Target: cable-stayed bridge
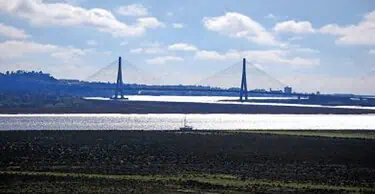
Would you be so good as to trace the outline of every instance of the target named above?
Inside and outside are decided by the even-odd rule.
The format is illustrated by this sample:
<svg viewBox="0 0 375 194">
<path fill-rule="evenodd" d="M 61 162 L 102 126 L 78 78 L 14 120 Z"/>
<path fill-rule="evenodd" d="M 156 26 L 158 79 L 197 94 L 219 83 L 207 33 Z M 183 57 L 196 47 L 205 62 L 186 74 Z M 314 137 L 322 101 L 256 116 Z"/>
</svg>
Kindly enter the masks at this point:
<svg viewBox="0 0 375 194">
<path fill-rule="evenodd" d="M 106 89 L 114 89 L 114 99 L 124 99 L 123 90 L 140 91 L 148 90 L 155 91 L 170 91 L 199 92 L 223 92 L 238 94 L 240 101 L 247 100 L 249 95 L 277 95 L 298 97 L 298 101 L 302 97 L 306 97 L 311 101 L 318 104 L 323 101 L 329 102 L 337 100 L 351 104 L 355 101 L 366 103 L 374 100 L 375 96 L 355 95 L 347 95 L 343 96 L 300 93 L 292 92 L 290 88 L 280 81 L 252 63 L 247 62 L 245 58 L 241 61 L 233 64 L 222 70 L 215 73 L 191 86 L 171 85 L 164 85 L 162 80 L 148 72 L 142 70 L 128 61 L 123 61 L 121 57 L 119 58 L 87 78 L 86 81 L 97 82 L 104 82 L 117 83 Z M 275 87 L 277 90 L 270 90 Z M 269 87 L 270 91 L 265 90 Z M 286 90 L 282 91 L 283 87 Z"/>
<path fill-rule="evenodd" d="M 146 71 L 142 70 L 135 65 L 128 61 L 123 59 L 121 59 L 122 72 L 122 76 L 125 82 L 126 83 L 149 84 L 157 85 L 164 84 L 162 80 Z M 117 79 L 116 75 L 118 75 L 119 68 L 119 63 L 120 59 L 116 59 L 110 63 L 106 66 L 102 68 L 95 73 L 85 79 L 86 81 L 95 82 L 105 82 L 116 83 Z"/>
<path fill-rule="evenodd" d="M 243 61 L 239 61 L 222 70 L 213 74 L 197 83 L 199 85 L 211 86 L 215 86 L 223 88 L 239 87 L 241 81 L 243 70 Z M 284 88 L 286 85 L 276 78 L 272 76 L 260 68 L 249 62 L 245 61 L 246 66 L 245 67 L 247 82 L 248 90 L 261 89 L 270 89 L 268 88 L 279 89 Z"/>
<path fill-rule="evenodd" d="M 125 86 L 116 89 L 116 93 L 120 90 L 154 90 L 167 91 L 165 90 L 178 91 L 227 92 L 243 94 L 247 100 L 247 93 L 255 93 L 260 94 L 265 93 L 270 94 L 263 89 L 273 88 L 280 89 L 285 87 L 286 85 L 260 68 L 245 60 L 235 63 L 220 71 L 215 73 L 208 77 L 194 84 L 202 87 L 179 87 L 165 86 L 161 85 L 163 81 L 150 73 L 142 70 L 128 61 L 124 60 L 120 57 L 119 58 L 87 78 L 86 81 L 97 82 L 109 82 L 113 83 L 117 82 L 118 86 L 123 84 L 118 82 L 143 84 L 154 85 L 153 89 L 146 87 L 137 87 Z M 160 85 L 160 87 L 155 87 L 155 85 Z M 121 72 L 121 79 L 119 80 L 120 74 Z"/>
</svg>

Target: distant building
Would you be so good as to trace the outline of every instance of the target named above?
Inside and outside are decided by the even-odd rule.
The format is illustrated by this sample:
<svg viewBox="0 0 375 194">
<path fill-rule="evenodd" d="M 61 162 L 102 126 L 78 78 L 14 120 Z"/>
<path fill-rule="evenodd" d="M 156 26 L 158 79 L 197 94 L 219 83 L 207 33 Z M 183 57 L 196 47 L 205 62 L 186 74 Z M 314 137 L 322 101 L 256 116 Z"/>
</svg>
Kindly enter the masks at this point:
<svg viewBox="0 0 375 194">
<path fill-rule="evenodd" d="M 287 94 L 292 94 L 292 87 L 287 86 L 285 87 L 284 88 L 284 93 Z"/>
</svg>

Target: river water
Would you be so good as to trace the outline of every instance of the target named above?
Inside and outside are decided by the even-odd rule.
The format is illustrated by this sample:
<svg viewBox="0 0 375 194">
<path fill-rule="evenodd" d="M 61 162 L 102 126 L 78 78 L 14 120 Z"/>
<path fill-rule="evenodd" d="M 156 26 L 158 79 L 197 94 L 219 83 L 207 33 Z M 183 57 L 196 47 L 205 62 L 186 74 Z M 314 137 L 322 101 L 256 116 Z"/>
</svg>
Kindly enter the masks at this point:
<svg viewBox="0 0 375 194">
<path fill-rule="evenodd" d="M 175 130 L 182 126 L 184 118 L 186 117 L 188 125 L 192 125 L 196 129 L 375 129 L 375 115 L 255 115 L 233 114 L 190 114 L 186 115 L 180 114 L 150 114 L 146 115 L 136 114 L 64 114 L 60 115 L 46 114 L 35 114 L 33 115 L 0 115 L 0 130 Z"/>
<path fill-rule="evenodd" d="M 12 115 L 0 114 L 0 130 L 175 130 L 182 126 L 184 118 L 187 118 L 187 124 L 192 126 L 196 129 L 293 129 L 375 129 L 375 115 L 292 115 L 288 114 L 282 115 L 258 114 L 249 115 L 243 114 L 141 114 L 26 114 Z M 156 101 L 192 102 L 221 103 L 217 101 L 235 97 L 203 97 L 159 96 L 129 96 L 129 100 Z M 103 98 L 98 98 L 98 100 L 110 100 Z M 283 104 L 273 104 L 276 106 L 283 106 Z M 298 107 L 303 105 L 294 105 Z"/>
</svg>

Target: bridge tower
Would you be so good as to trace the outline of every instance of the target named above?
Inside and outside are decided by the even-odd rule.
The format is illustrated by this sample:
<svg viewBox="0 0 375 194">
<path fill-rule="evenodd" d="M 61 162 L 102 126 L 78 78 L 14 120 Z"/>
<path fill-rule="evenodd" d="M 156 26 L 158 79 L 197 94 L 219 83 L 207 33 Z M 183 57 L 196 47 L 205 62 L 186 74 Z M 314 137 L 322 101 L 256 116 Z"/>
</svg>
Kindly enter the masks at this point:
<svg viewBox="0 0 375 194">
<path fill-rule="evenodd" d="M 243 97 L 245 97 L 245 100 L 248 100 L 248 92 L 247 87 L 246 70 L 246 60 L 247 59 L 243 58 L 243 62 L 242 77 L 241 83 L 240 96 L 240 101 L 243 101 Z"/>
<path fill-rule="evenodd" d="M 118 99 L 119 98 L 118 96 L 120 93 L 120 99 L 124 99 L 123 91 L 123 87 L 122 70 L 122 66 L 121 61 L 122 63 L 121 55 L 118 60 L 118 70 L 116 86 L 115 94 L 114 99 Z"/>
</svg>

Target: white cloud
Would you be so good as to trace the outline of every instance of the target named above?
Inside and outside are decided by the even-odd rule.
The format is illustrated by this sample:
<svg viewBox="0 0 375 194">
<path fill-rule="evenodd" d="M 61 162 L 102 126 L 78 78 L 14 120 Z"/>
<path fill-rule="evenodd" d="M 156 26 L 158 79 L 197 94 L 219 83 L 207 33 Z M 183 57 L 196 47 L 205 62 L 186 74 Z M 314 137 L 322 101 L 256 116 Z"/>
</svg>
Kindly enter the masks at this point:
<svg viewBox="0 0 375 194">
<path fill-rule="evenodd" d="M 158 54 L 165 53 L 165 52 L 162 48 L 158 47 L 147 47 L 145 48 L 138 48 L 132 49 L 128 52 L 132 53 L 137 54 L 143 53 L 146 54 Z"/>
<path fill-rule="evenodd" d="M 127 5 L 121 6 L 117 9 L 116 10 L 117 13 L 121 15 L 128 16 L 147 16 L 148 14 L 148 10 L 141 4 L 130 4 L 132 5 Z"/>
<path fill-rule="evenodd" d="M 298 67 L 306 67 L 318 65 L 320 64 L 320 59 L 314 58 L 308 58 L 294 57 L 290 56 L 290 52 L 285 50 L 248 50 L 244 51 L 230 50 L 225 53 L 220 53 L 213 51 L 202 50 L 197 52 L 195 56 L 197 59 L 212 60 L 239 60 L 243 57 L 247 58 L 247 59 L 253 63 L 270 64 L 285 64 L 292 65 Z"/>
<path fill-rule="evenodd" d="M 175 43 L 177 44 L 173 44 L 168 46 L 168 50 L 177 51 L 196 51 L 198 50 L 195 46 L 191 44 L 181 43 Z"/>
<path fill-rule="evenodd" d="M 65 3 L 47 3 L 40 0 L 14 0 L 10 1 L 6 0 L 0 0 L 0 12 L 4 12 L 28 20 L 33 25 L 47 25 L 70 26 L 88 26 L 97 29 L 98 31 L 110 33 L 115 37 L 136 36 L 142 35 L 148 28 L 152 28 L 163 27 L 163 23 L 154 18 L 139 18 L 135 24 L 129 25 L 118 20 L 116 18 L 111 12 L 104 9 L 99 8 L 87 9 L 77 6 L 70 5 Z"/>
<path fill-rule="evenodd" d="M 69 4 L 74 5 L 78 5 L 82 3 L 88 1 L 86 0 L 63 0 L 63 2 Z"/>
<path fill-rule="evenodd" d="M 369 52 L 369 54 L 375 55 L 375 49 L 371 49 Z"/>
<path fill-rule="evenodd" d="M 196 52 L 196 53 L 195 57 L 199 59 L 210 60 L 224 60 L 229 58 L 225 55 L 222 55 L 215 51 L 199 50 L 201 51 Z"/>
<path fill-rule="evenodd" d="M 67 63 L 70 62 L 75 62 L 80 59 L 80 57 L 84 56 L 86 55 L 88 51 L 80 49 L 72 48 L 60 48 L 58 51 L 51 53 L 51 56 L 56 58 L 62 61 Z"/>
<path fill-rule="evenodd" d="M 330 24 L 323 26 L 320 30 L 321 33 L 334 35 L 338 37 L 336 41 L 337 44 L 361 45 L 375 45 L 375 11 L 366 14 L 362 20 L 362 21 L 355 25 L 351 25 L 341 26 L 337 24 Z"/>
<path fill-rule="evenodd" d="M 173 27 L 177 29 L 185 28 L 184 27 L 184 25 L 180 23 L 173 23 Z"/>
<path fill-rule="evenodd" d="M 320 53 L 320 51 L 315 49 L 309 48 L 297 48 L 294 50 L 298 52 L 313 53 Z"/>
<path fill-rule="evenodd" d="M 145 48 L 143 49 L 145 54 L 159 54 L 164 53 L 164 50 L 162 48 L 156 47 L 152 47 L 150 48 Z"/>
<path fill-rule="evenodd" d="M 9 58 L 14 58 L 28 54 L 39 53 L 49 53 L 55 51 L 59 49 L 58 46 L 49 44 L 40 44 L 35 42 L 12 40 L 11 41 L 7 41 L 0 43 L 0 47 L 1 53 L 0 58 L 6 59 Z"/>
<path fill-rule="evenodd" d="M 288 20 L 290 21 L 286 21 L 278 23 L 275 25 L 274 30 L 275 31 L 279 33 L 289 32 L 294 33 L 314 33 L 315 31 L 313 28 L 311 23 L 307 21 L 302 21 Z"/>
<path fill-rule="evenodd" d="M 137 25 L 141 27 L 148 28 L 157 28 L 161 27 L 162 28 L 166 26 L 164 23 L 160 22 L 157 18 L 153 17 L 144 17 L 146 18 L 141 18 L 137 19 Z"/>
<path fill-rule="evenodd" d="M 216 17 L 205 17 L 203 20 L 203 24 L 206 29 L 212 31 L 231 37 L 238 38 L 244 38 L 252 42 L 263 45 L 276 45 L 280 46 L 284 44 L 277 41 L 273 35 L 265 29 L 262 25 L 255 21 L 251 18 L 242 14 L 234 12 L 229 12 L 224 15 Z"/>
<path fill-rule="evenodd" d="M 0 42 L 0 49 L 2 53 L 0 56 L 0 71 L 12 71 L 21 69 L 30 71 L 34 70 L 47 72 L 59 78 L 74 78 L 72 79 L 82 78 L 95 72 L 96 68 L 92 63 L 86 63 L 92 56 L 105 55 L 107 52 L 99 52 L 94 49 L 82 49 L 69 46 L 63 46 L 39 43 L 34 41 L 18 40 L 9 40 L 11 41 Z"/>
<path fill-rule="evenodd" d="M 22 29 L 14 28 L 16 27 L 6 25 L 2 23 L 0 23 L 0 36 L 3 36 L 11 38 L 20 39 L 26 39 L 31 36 L 29 35 Z"/>
<path fill-rule="evenodd" d="M 179 62 L 184 61 L 184 59 L 180 57 L 172 56 L 160 56 L 162 57 L 158 57 L 151 59 L 147 60 L 146 62 L 150 64 L 165 64 L 169 62 Z"/>
<path fill-rule="evenodd" d="M 132 49 L 128 52 L 133 53 L 140 53 L 144 50 L 141 48 L 134 48 L 136 49 Z"/>
<path fill-rule="evenodd" d="M 320 59 L 313 58 L 309 58 L 293 57 L 295 58 L 286 59 L 282 59 L 281 58 L 280 63 L 288 64 L 296 66 L 301 66 L 308 67 L 318 65 L 320 64 Z"/>
<path fill-rule="evenodd" d="M 98 44 L 95 40 L 87 40 L 86 44 L 87 42 L 87 45 L 92 46 L 94 46 Z"/>
<path fill-rule="evenodd" d="M 99 54 L 95 49 L 81 49 L 70 46 L 66 47 L 56 45 L 48 44 L 43 44 L 31 41 L 24 41 L 13 40 L 0 43 L 0 50 L 2 51 L 2 55 L 0 55 L 0 59 L 17 59 L 25 57 L 29 55 L 43 54 L 45 56 L 50 56 L 62 62 L 67 63 L 72 62 L 76 62 L 82 57 L 90 53 L 94 53 Z"/>
</svg>

